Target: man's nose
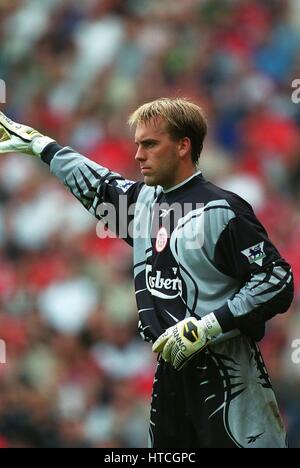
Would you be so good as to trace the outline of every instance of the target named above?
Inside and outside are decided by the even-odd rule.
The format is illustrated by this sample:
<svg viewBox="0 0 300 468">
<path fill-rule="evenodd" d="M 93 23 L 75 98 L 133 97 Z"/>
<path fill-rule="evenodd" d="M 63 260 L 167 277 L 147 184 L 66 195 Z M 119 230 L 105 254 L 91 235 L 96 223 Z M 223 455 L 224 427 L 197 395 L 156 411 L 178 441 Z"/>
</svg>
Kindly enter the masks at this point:
<svg viewBox="0 0 300 468">
<path fill-rule="evenodd" d="M 136 161 L 140 161 L 145 160 L 145 153 L 141 147 L 139 147 L 136 152 L 135 159 Z"/>
</svg>

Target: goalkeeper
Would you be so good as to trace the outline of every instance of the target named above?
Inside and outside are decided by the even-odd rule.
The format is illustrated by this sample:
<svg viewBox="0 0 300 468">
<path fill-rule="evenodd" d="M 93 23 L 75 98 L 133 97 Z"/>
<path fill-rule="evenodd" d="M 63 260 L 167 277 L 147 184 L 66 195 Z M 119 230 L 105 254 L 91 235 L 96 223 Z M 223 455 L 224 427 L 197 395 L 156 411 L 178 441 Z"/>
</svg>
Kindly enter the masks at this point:
<svg viewBox="0 0 300 468">
<path fill-rule="evenodd" d="M 19 152 L 40 157 L 89 211 L 109 224 L 110 219 L 106 216 L 105 207 L 112 205 L 117 213 L 116 232 L 134 249 L 134 279 L 141 337 L 153 344 L 153 351 L 158 354 L 158 364 L 154 381 L 149 432 L 149 446 L 169 448 L 257 447 L 286 447 L 286 436 L 270 381 L 257 343 L 264 335 L 266 321 L 288 309 L 293 297 L 293 279 L 290 267 L 270 241 L 265 230 L 255 216 L 250 205 L 234 193 L 227 192 L 207 181 L 197 167 L 207 130 L 206 120 L 201 109 L 187 100 L 163 98 L 141 106 L 129 117 L 129 124 L 135 128 L 136 158 L 144 180 L 139 182 L 130 181 L 84 157 L 69 147 L 62 147 L 51 139 L 26 126 L 15 123 L 1 113 L 0 120 L 0 153 Z"/>
</svg>

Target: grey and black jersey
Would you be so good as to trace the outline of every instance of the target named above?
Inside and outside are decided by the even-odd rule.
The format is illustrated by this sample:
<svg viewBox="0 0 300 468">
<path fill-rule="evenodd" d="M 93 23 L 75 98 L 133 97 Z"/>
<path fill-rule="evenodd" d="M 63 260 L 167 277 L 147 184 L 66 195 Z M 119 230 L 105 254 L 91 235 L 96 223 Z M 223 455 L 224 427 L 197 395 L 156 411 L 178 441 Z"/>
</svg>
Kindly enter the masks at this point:
<svg viewBox="0 0 300 468">
<path fill-rule="evenodd" d="M 286 311 L 293 297 L 293 281 L 291 269 L 271 242 L 265 230 L 255 216 L 250 205 L 237 195 L 222 189 L 205 180 L 201 173 L 197 173 L 185 182 L 165 192 L 159 187 L 150 187 L 140 182 L 129 181 L 68 148 L 62 148 L 55 144 L 50 144 L 41 157 L 50 164 L 51 170 L 71 191 L 75 196 L 92 214 L 109 222 L 110 206 L 115 208 L 115 218 L 111 224 L 119 235 L 133 247 L 135 292 L 139 316 L 139 326 L 143 338 L 152 342 L 167 328 L 189 316 L 202 317 L 210 312 L 214 312 L 225 334 L 219 340 L 241 333 L 258 340 L 264 336 L 265 322 L 276 314 Z"/>
<path fill-rule="evenodd" d="M 213 311 L 224 333 L 211 343 L 204 352 L 194 357 L 178 376 L 168 363 L 160 361 L 155 379 L 150 424 L 150 445 L 164 447 L 204 446 L 213 447 L 286 447 L 286 437 L 274 394 L 258 346 L 254 343 L 263 337 L 266 321 L 276 314 L 285 312 L 290 306 L 293 296 L 293 279 L 291 269 L 271 242 L 265 230 L 256 217 L 250 205 L 237 195 L 222 189 L 205 180 L 200 171 L 171 190 L 163 191 L 161 187 L 150 187 L 141 182 L 130 181 L 68 148 L 52 143 L 43 152 L 42 159 L 49 164 L 53 174 L 58 177 L 93 215 L 102 220 L 133 248 L 135 292 L 139 318 L 139 331 L 145 340 L 153 342 L 169 327 L 189 316 L 200 318 Z"/>
</svg>

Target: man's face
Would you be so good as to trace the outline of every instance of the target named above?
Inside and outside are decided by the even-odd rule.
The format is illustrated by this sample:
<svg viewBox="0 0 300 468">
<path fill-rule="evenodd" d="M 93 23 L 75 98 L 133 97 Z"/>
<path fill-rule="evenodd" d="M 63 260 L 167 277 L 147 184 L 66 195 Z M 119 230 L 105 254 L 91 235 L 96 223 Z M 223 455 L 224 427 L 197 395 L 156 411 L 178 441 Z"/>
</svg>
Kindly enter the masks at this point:
<svg viewBox="0 0 300 468">
<path fill-rule="evenodd" d="M 172 187 L 181 181 L 180 174 L 180 169 L 179 142 L 172 140 L 166 129 L 166 124 L 163 119 L 157 119 L 146 123 L 141 123 L 137 125 L 135 136 L 135 141 L 138 148 L 134 159 L 139 162 L 142 174 L 143 174 L 145 183 L 150 186 L 160 185 L 165 189 Z"/>
</svg>

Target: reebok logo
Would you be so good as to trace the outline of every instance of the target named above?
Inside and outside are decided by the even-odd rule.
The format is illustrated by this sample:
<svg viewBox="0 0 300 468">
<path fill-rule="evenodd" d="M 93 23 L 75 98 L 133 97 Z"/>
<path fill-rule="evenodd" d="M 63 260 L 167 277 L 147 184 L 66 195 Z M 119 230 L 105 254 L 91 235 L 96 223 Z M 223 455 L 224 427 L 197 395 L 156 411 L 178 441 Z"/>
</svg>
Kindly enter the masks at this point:
<svg viewBox="0 0 300 468">
<path fill-rule="evenodd" d="M 263 431 L 262 433 L 252 436 L 247 437 L 248 443 L 249 444 L 255 443 L 264 433 Z"/>
<path fill-rule="evenodd" d="M 172 208 L 168 209 L 161 209 L 161 212 L 160 217 L 164 218 L 165 217 L 174 209 Z"/>
</svg>

